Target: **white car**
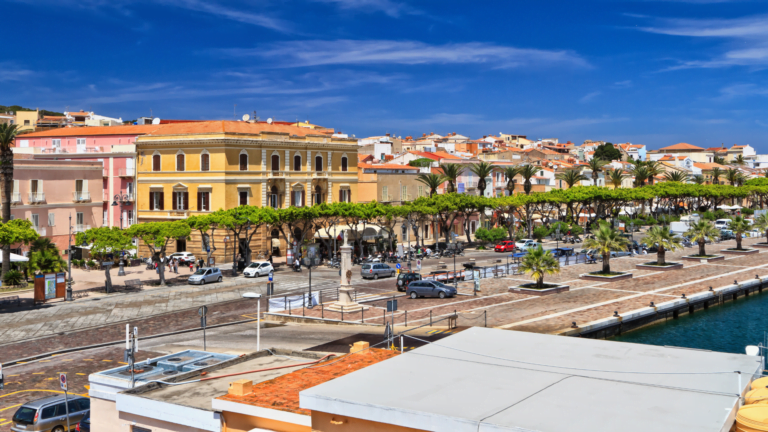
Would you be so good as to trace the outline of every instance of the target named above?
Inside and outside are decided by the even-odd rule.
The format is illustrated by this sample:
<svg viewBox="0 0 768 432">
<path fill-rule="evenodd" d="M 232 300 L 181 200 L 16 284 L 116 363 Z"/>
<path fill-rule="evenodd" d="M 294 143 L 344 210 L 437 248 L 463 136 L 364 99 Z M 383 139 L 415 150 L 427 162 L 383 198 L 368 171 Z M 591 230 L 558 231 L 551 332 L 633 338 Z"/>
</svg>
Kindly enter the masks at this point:
<svg viewBox="0 0 768 432">
<path fill-rule="evenodd" d="M 515 242 L 515 247 L 519 249 L 528 249 L 535 248 L 539 245 L 538 244 L 535 240 L 531 239 L 522 239 L 520 240 Z"/>
<path fill-rule="evenodd" d="M 267 275 L 275 270 L 270 262 L 251 262 L 243 271 L 243 275 L 246 277 L 255 277 Z"/>
<path fill-rule="evenodd" d="M 171 260 L 176 259 L 180 260 L 180 262 L 188 263 L 192 262 L 193 264 L 196 260 L 194 255 L 190 252 L 179 252 L 171 254 L 168 258 Z"/>
<path fill-rule="evenodd" d="M 724 229 L 728 229 L 731 223 L 731 219 L 719 219 L 715 221 L 715 228 L 722 230 Z"/>
</svg>

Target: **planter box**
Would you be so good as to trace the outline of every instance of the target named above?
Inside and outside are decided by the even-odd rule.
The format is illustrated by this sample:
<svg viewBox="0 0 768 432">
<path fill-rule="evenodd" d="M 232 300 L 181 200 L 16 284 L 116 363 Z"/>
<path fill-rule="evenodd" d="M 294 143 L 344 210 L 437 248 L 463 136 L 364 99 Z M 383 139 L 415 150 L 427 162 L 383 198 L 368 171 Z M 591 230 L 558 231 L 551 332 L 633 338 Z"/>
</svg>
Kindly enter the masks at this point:
<svg viewBox="0 0 768 432">
<path fill-rule="evenodd" d="M 706 263 L 707 262 L 724 260 L 726 256 L 722 255 L 715 255 L 713 256 L 708 258 L 704 258 L 693 256 L 686 256 L 682 257 L 683 260 L 694 261 L 702 262 Z"/>
<path fill-rule="evenodd" d="M 739 255 L 743 255 L 750 254 L 759 253 L 759 249 L 744 248 L 746 249 L 740 250 L 734 250 L 724 249 L 719 252 L 721 253 Z"/>
<path fill-rule="evenodd" d="M 684 264 L 671 262 L 664 266 L 661 266 L 649 264 L 637 264 L 636 267 L 638 269 L 647 270 L 666 271 L 682 269 Z"/>
<path fill-rule="evenodd" d="M 756 243 L 752 245 L 752 247 L 763 248 L 768 248 L 768 243 Z"/>
<path fill-rule="evenodd" d="M 604 276 L 588 273 L 579 275 L 580 279 L 592 281 L 614 281 L 619 280 L 630 279 L 633 277 L 632 273 L 624 273 L 616 275 L 610 276 Z"/>
<path fill-rule="evenodd" d="M 537 289 L 527 288 L 522 286 L 510 287 L 509 290 L 510 293 L 524 294 L 528 295 L 541 296 L 556 294 L 563 292 L 569 291 L 569 285 L 556 285 L 558 286 L 542 289 L 541 290 Z"/>
</svg>

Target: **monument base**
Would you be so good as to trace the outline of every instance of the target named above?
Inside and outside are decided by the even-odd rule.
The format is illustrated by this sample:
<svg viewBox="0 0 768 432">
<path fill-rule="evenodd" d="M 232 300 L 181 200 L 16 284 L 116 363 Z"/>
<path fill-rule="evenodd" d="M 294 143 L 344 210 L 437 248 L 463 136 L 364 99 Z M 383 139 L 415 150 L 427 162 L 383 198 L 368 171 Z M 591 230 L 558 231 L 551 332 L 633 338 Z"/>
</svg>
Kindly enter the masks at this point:
<svg viewBox="0 0 768 432">
<path fill-rule="evenodd" d="M 339 290 L 339 297 L 338 301 L 324 308 L 327 310 L 338 312 L 356 312 L 369 309 L 357 303 L 353 299 L 354 288 L 348 287 L 341 287 Z"/>
</svg>

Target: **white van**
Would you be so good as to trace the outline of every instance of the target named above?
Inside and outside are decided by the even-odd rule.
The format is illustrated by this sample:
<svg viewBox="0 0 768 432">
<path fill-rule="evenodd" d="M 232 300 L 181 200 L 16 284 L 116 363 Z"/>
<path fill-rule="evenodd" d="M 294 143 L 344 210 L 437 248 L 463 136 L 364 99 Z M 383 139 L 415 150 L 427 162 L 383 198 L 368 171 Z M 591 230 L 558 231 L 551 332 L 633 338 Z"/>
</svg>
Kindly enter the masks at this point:
<svg viewBox="0 0 768 432">
<path fill-rule="evenodd" d="M 731 219 L 719 219 L 715 221 L 715 227 L 718 229 L 725 229 L 729 228 L 731 223 Z"/>
</svg>

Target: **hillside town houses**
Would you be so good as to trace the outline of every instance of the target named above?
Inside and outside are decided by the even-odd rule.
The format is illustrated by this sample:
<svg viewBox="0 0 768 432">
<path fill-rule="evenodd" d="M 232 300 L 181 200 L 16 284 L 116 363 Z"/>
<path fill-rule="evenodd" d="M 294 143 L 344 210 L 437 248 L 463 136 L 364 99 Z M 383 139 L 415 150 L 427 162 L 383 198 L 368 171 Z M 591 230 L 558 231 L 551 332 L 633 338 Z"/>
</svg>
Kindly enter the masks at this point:
<svg viewBox="0 0 768 432">
<path fill-rule="evenodd" d="M 62 116 L 46 115 L 37 110 L 2 113 L 0 121 L 18 125 L 20 130 L 13 149 L 18 170 L 14 184 L 13 216 L 30 219 L 39 234 L 62 243 L 66 237 L 64 215 L 72 214 L 75 233 L 100 226 L 125 228 L 137 223 L 182 219 L 244 204 L 280 208 L 339 202 L 369 203 L 374 201 L 396 205 L 430 195 L 430 188 L 419 178 L 433 174 L 441 177 L 445 164 L 457 165 L 456 191 L 465 194 L 480 194 L 480 178 L 472 171 L 475 164 L 490 164 L 493 170 L 485 179 L 484 196 L 497 197 L 511 194 L 505 170 L 510 167 L 533 166 L 527 178 L 518 173 L 512 180 L 515 194 L 525 193 L 522 185 L 528 181 L 532 193 L 578 186 L 634 188 L 636 162 L 654 162 L 655 171 L 649 181 L 663 181 L 670 172 L 690 183 L 728 183 L 723 173 L 732 168 L 747 178 L 764 177 L 768 166 L 768 155 L 759 155 L 750 144 L 706 148 L 685 142 L 650 150 L 643 144 L 587 140 L 579 144 L 557 138 L 533 139 L 525 135 L 502 132 L 475 137 L 456 132 L 424 132 L 420 135 L 399 137 L 389 133 L 361 138 L 309 122 L 261 121 L 201 121 L 148 118 L 126 121 L 83 111 L 64 112 Z M 253 244 L 278 256 L 289 248 L 276 232 L 259 232 Z M 202 249 L 202 239 L 194 235 L 175 247 L 180 251 Z M 471 236 L 480 223 L 480 217 L 456 227 L 457 235 Z M 571 185 L 563 179 L 570 170 L 583 175 Z M 446 194 L 449 182 L 444 179 L 435 191 Z M 220 261 L 232 261 L 232 257 L 221 251 Z M 91 172 L 97 164 L 102 174 L 100 179 Z M 423 232 L 430 237 L 437 227 Z"/>
</svg>

